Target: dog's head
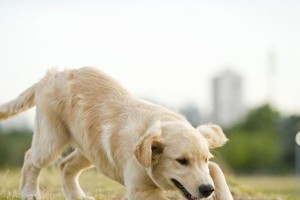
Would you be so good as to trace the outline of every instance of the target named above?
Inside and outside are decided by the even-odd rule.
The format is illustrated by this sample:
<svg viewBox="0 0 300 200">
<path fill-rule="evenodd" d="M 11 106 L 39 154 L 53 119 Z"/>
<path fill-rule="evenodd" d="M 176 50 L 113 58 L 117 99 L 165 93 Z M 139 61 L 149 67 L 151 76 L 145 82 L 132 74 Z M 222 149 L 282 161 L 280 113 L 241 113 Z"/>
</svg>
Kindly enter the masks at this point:
<svg viewBox="0 0 300 200">
<path fill-rule="evenodd" d="M 212 156 L 208 150 L 214 148 L 224 145 L 227 140 L 221 128 L 216 125 L 204 125 L 200 126 L 196 129 L 187 123 L 185 122 L 156 122 L 148 128 L 147 133 L 139 140 L 134 152 L 137 160 L 146 170 L 151 179 L 161 188 L 167 190 L 176 188 L 179 189 L 188 200 L 194 200 L 208 197 L 214 192 L 214 184 L 210 176 L 208 166 L 209 160 Z"/>
</svg>

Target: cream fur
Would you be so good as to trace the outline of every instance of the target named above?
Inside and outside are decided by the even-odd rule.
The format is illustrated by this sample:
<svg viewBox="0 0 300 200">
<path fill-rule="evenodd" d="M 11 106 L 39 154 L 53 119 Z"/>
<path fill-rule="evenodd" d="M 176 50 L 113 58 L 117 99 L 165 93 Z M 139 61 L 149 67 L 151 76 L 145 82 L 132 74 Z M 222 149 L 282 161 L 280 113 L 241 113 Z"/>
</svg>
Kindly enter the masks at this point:
<svg viewBox="0 0 300 200">
<path fill-rule="evenodd" d="M 160 106 L 144 101 L 133 96 L 116 81 L 100 71 L 90 68 L 83 68 L 75 70 L 67 70 L 63 72 L 51 71 L 40 81 L 25 91 L 14 100 L 5 104 L 0 107 L 0 121 L 36 106 L 36 120 L 31 149 L 26 153 L 22 172 L 22 181 L 20 187 L 22 199 L 41 199 L 38 183 L 40 170 L 45 167 L 58 156 L 66 146 L 72 145 L 77 149 L 61 161 L 60 168 L 63 187 L 66 199 L 94 199 L 85 195 L 79 184 L 78 178 L 82 170 L 94 166 L 105 175 L 126 186 L 128 200 L 167 200 L 162 190 L 177 189 L 171 179 L 178 180 L 194 198 L 201 198 L 198 187 L 204 184 L 208 184 L 215 187 L 215 194 L 211 198 L 218 200 L 232 200 L 231 196 L 223 174 L 216 164 L 206 161 L 210 156 L 209 149 L 224 145 L 226 138 L 220 127 L 214 126 L 209 129 L 199 128 L 201 134 L 194 128 L 181 116 Z M 188 166 L 184 166 L 177 162 L 179 158 L 188 158 Z"/>
</svg>

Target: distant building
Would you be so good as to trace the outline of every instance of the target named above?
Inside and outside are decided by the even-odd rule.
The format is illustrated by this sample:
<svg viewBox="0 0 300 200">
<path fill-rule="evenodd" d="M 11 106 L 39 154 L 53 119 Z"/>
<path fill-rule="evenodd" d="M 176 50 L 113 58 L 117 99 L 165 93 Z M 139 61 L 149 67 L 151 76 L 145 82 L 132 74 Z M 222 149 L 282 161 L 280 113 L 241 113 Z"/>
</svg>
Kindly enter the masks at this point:
<svg viewBox="0 0 300 200">
<path fill-rule="evenodd" d="M 243 99 L 242 83 L 242 79 L 239 75 L 234 72 L 230 70 L 224 70 L 213 79 L 213 118 L 215 122 L 223 126 L 228 127 L 232 125 L 238 121 L 242 116 L 244 112 Z"/>
<path fill-rule="evenodd" d="M 187 104 L 183 107 L 180 109 L 180 113 L 184 115 L 189 122 L 195 127 L 199 126 L 201 122 L 201 118 L 199 109 L 198 108 L 195 104 L 191 103 L 190 103 L 188 104 Z"/>
</svg>

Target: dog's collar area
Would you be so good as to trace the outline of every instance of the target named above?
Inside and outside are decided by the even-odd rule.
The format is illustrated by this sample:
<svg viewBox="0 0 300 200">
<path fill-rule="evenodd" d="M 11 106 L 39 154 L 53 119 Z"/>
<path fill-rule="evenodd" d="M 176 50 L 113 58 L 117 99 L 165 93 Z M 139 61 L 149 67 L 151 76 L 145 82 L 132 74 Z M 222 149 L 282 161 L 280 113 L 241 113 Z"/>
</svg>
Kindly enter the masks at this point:
<svg viewBox="0 0 300 200">
<path fill-rule="evenodd" d="M 198 198 L 194 197 L 192 197 L 192 196 L 186 189 L 182 184 L 175 179 L 171 179 L 174 184 L 182 193 L 187 200 L 198 200 Z"/>
</svg>

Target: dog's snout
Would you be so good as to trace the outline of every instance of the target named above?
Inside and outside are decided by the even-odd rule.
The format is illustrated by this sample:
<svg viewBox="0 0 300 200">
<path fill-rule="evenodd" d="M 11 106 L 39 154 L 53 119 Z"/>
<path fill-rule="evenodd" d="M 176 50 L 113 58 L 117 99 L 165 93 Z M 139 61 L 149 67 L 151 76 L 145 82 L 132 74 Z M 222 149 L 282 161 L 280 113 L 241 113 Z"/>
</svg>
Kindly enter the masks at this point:
<svg viewBox="0 0 300 200">
<path fill-rule="evenodd" d="M 200 186 L 199 189 L 200 194 L 204 197 L 207 197 L 211 195 L 214 191 L 214 187 L 212 185 L 206 184 L 204 184 Z"/>
</svg>

